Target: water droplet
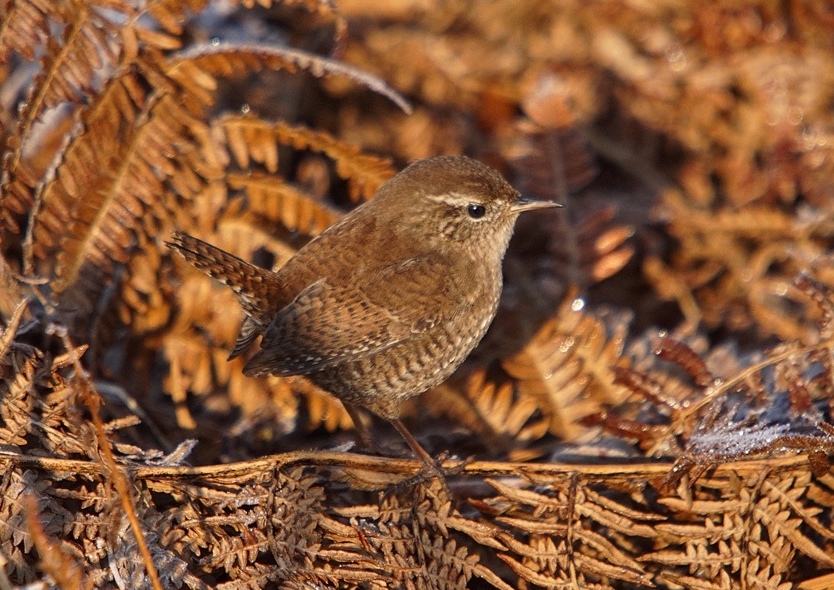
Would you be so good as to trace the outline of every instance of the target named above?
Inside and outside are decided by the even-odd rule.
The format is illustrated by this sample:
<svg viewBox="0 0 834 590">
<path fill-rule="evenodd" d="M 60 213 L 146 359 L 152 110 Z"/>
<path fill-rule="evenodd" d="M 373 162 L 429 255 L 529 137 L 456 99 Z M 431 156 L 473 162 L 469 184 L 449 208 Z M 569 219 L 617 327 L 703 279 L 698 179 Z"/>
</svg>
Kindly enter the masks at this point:
<svg viewBox="0 0 834 590">
<path fill-rule="evenodd" d="M 687 64 L 686 57 L 682 47 L 676 45 L 666 53 L 666 59 L 671 69 L 676 72 L 679 72 L 683 70 Z"/>
</svg>

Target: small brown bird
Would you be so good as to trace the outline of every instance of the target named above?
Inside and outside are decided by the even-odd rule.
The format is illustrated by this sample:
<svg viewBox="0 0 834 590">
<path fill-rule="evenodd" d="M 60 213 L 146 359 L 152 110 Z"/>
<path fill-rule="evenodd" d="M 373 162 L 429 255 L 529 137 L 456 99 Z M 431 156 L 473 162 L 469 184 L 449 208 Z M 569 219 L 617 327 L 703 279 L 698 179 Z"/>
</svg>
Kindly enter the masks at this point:
<svg viewBox="0 0 834 590">
<path fill-rule="evenodd" d="M 502 261 L 518 215 L 524 211 L 560 206 L 552 202 L 524 200 L 496 171 L 468 157 L 438 157 L 415 162 L 381 187 L 373 199 L 361 205 L 302 248 L 277 272 L 257 267 L 200 240 L 178 232 L 168 244 L 198 268 L 234 289 L 247 315 L 230 359 L 242 354 L 260 334 L 260 348 L 244 367 L 244 374 L 254 377 L 302 375 L 343 401 L 366 443 L 370 441 L 353 406 L 361 406 L 391 421 L 426 467 L 436 473 L 435 463 L 400 421 L 400 402 L 436 386 L 452 374 L 483 337 L 496 312 L 502 288 Z"/>
</svg>

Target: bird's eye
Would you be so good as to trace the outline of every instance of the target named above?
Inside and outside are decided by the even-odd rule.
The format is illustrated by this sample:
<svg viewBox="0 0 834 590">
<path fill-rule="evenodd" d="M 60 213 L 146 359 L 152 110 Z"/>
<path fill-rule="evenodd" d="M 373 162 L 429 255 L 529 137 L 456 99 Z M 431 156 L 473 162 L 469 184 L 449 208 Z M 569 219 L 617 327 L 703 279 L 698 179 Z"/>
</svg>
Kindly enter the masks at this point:
<svg viewBox="0 0 834 590">
<path fill-rule="evenodd" d="M 474 219 L 479 219 L 485 216 L 486 210 L 484 206 L 479 204 L 468 204 L 467 211 L 469 216 Z"/>
</svg>

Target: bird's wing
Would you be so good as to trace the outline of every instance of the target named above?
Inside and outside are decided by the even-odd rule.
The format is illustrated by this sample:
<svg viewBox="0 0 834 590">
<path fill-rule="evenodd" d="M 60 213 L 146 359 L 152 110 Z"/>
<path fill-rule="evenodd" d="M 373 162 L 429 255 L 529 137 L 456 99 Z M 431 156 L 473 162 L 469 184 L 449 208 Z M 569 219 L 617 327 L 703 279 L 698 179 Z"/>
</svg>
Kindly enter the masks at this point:
<svg viewBox="0 0 834 590">
<path fill-rule="evenodd" d="M 260 350 L 247 364 L 244 371 L 249 376 L 306 374 L 337 365 L 348 360 L 355 360 L 375 354 L 426 331 L 449 315 L 460 312 L 457 305 L 448 306 L 426 305 L 426 298 L 434 299 L 453 285 L 447 263 L 437 258 L 423 257 L 409 260 L 347 281 L 343 284 L 333 284 L 333 279 L 322 279 L 308 286 L 292 302 L 277 313 L 264 335 Z"/>
</svg>

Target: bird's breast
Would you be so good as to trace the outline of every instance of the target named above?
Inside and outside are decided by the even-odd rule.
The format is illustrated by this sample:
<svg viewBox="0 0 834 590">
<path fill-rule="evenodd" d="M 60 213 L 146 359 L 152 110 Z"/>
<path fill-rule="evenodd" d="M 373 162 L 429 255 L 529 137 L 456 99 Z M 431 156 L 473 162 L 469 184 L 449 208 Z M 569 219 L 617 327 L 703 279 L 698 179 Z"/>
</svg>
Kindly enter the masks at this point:
<svg viewBox="0 0 834 590">
<path fill-rule="evenodd" d="M 435 303 L 453 306 L 456 311 L 415 336 L 369 357 L 347 362 L 340 366 L 309 376 L 313 381 L 345 401 L 363 406 L 388 419 L 398 417 L 400 402 L 438 385 L 447 379 L 462 363 L 484 336 L 496 312 L 501 289 L 501 276 L 499 271 L 471 276 L 468 283 L 457 283 L 455 291 L 443 294 L 450 299 Z"/>
</svg>

